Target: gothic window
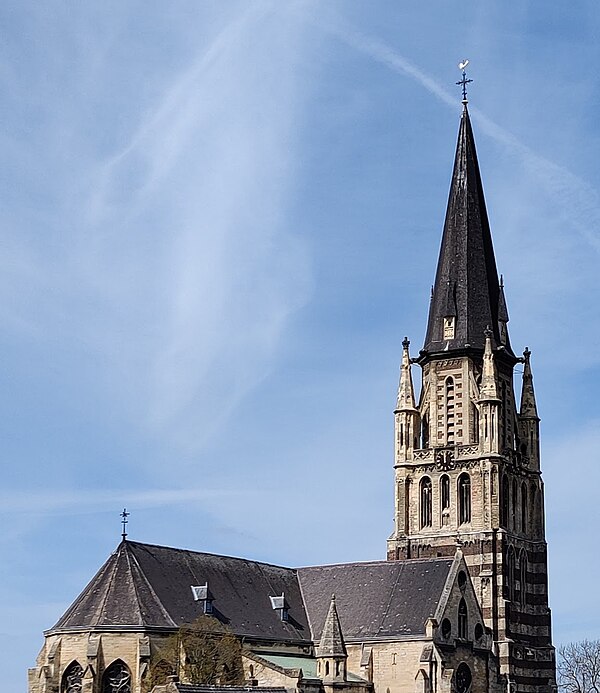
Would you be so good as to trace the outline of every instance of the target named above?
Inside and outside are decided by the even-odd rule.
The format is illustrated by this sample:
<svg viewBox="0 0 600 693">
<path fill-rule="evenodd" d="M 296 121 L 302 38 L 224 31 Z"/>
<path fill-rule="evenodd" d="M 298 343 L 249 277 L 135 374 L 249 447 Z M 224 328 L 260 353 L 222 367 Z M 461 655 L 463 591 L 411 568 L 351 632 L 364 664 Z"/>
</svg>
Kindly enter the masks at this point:
<svg viewBox="0 0 600 693">
<path fill-rule="evenodd" d="M 131 680 L 131 674 L 129 669 L 125 663 L 120 660 L 115 660 L 104 673 L 102 681 L 102 693 L 132 693 Z"/>
<path fill-rule="evenodd" d="M 450 506 L 450 480 L 448 475 L 443 475 L 440 479 L 440 488 L 441 510 L 447 510 Z"/>
<path fill-rule="evenodd" d="M 526 534 L 528 530 L 527 513 L 528 515 L 528 499 L 527 486 L 523 481 L 521 492 L 521 531 Z"/>
<path fill-rule="evenodd" d="M 420 519 L 421 527 L 430 527 L 432 524 L 432 483 L 430 477 L 424 477 L 420 483 Z"/>
<path fill-rule="evenodd" d="M 471 520 L 471 484 L 469 474 L 464 473 L 459 477 L 458 484 L 459 512 L 459 524 L 469 523 Z"/>
<path fill-rule="evenodd" d="M 515 588 L 516 566 L 515 556 L 514 551 L 512 546 L 508 548 L 507 559 L 507 567 L 506 574 L 508 586 L 508 597 L 511 602 L 514 602 L 515 598 Z"/>
<path fill-rule="evenodd" d="M 501 515 L 500 522 L 503 527 L 508 528 L 510 503 L 509 482 L 507 475 L 503 475 L 502 479 L 501 494 Z"/>
<path fill-rule="evenodd" d="M 518 488 L 516 479 L 513 479 L 512 487 L 512 491 L 511 518 L 511 526 L 514 531 L 518 530 L 517 524 L 518 512 L 517 514 L 518 499 L 517 495 L 518 491 Z"/>
<path fill-rule="evenodd" d="M 82 689 L 83 669 L 77 661 L 73 661 L 68 667 L 63 674 L 61 689 L 61 693 L 81 693 Z"/>
<path fill-rule="evenodd" d="M 424 414 L 422 420 L 421 434 L 422 440 L 422 448 L 425 449 L 429 447 L 429 431 L 430 433 L 429 424 L 429 418 L 428 414 Z"/>
<path fill-rule="evenodd" d="M 525 550 L 522 550 L 520 556 L 520 586 L 521 606 L 525 608 L 526 602 L 527 573 L 527 554 Z"/>
<path fill-rule="evenodd" d="M 531 533 L 535 535 L 537 532 L 537 489 L 534 482 L 533 484 L 532 482 L 530 492 L 530 521 L 529 525 Z"/>
<path fill-rule="evenodd" d="M 479 441 L 479 411 L 475 403 L 471 403 L 470 407 L 471 409 L 471 423 L 472 427 L 471 431 L 471 439 L 473 443 L 477 444 Z"/>
<path fill-rule="evenodd" d="M 507 392 L 506 383 L 502 380 L 501 385 L 502 416 L 502 448 L 505 448 L 507 446 L 508 426 L 508 419 L 507 415 L 508 411 L 507 402 Z"/>
<path fill-rule="evenodd" d="M 446 441 L 447 445 L 453 445 L 455 441 L 454 433 L 455 413 L 455 397 L 454 380 L 452 377 L 448 377 L 445 382 L 446 388 Z"/>
<path fill-rule="evenodd" d="M 441 519 L 442 525 L 447 525 L 449 520 L 450 498 L 450 480 L 448 475 L 443 475 L 440 479 L 440 501 Z"/>
<path fill-rule="evenodd" d="M 467 693 L 471 690 L 472 676 L 470 669 L 466 663 L 462 662 L 458 667 L 455 676 L 455 685 L 456 693 Z"/>
<path fill-rule="evenodd" d="M 459 603 L 458 612 L 458 637 L 462 639 L 468 639 L 468 613 L 466 603 L 463 597 Z"/>
</svg>

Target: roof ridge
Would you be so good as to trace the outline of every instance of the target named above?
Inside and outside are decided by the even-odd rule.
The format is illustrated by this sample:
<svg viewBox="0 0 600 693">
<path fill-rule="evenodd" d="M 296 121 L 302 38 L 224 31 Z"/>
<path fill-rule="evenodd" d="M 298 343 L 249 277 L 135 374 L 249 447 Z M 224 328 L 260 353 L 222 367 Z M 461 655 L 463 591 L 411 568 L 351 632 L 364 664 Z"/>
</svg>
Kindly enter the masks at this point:
<svg viewBox="0 0 600 693">
<path fill-rule="evenodd" d="M 125 542 L 124 540 L 117 549 L 114 564 L 108 582 L 107 588 L 104 592 L 101 603 L 100 615 L 104 610 L 108 597 L 108 595 L 114 582 L 115 575 L 117 571 L 119 560 L 120 555 Z M 97 617 L 94 625 L 98 625 L 99 617 Z"/>
<path fill-rule="evenodd" d="M 184 548 L 180 548 L 164 545 L 141 542 L 129 541 L 128 539 L 127 543 L 145 547 L 164 549 L 179 553 L 187 553 L 224 558 L 242 562 L 246 562 L 277 568 L 289 571 L 294 571 L 298 569 L 296 568 L 254 559 L 216 553 Z"/>
<path fill-rule="evenodd" d="M 177 625 L 168 612 L 162 603 L 144 572 L 137 558 L 133 552 L 131 552 L 131 558 L 134 562 L 140 576 L 144 581 L 159 608 L 168 621 L 172 623 L 175 628 Z M 134 588 L 136 595 L 136 599 L 139 609 L 141 622 L 144 623 L 144 614 L 141 608 L 139 593 L 136 580 L 133 580 Z M 128 553 L 128 560 L 130 559 L 129 552 Z"/>
<path fill-rule="evenodd" d="M 64 614 L 63 613 L 53 627 L 46 632 L 51 632 L 58 627 L 60 623 L 68 619 L 72 615 L 85 599 L 87 597 L 89 588 L 108 571 L 112 560 L 116 561 L 116 557 L 119 547 L 117 547 L 89 581 Z"/>
<path fill-rule="evenodd" d="M 356 565 L 388 565 L 393 566 L 397 564 L 434 562 L 441 561 L 450 561 L 454 558 L 446 556 L 430 557 L 404 559 L 400 561 L 394 560 L 383 559 L 371 561 L 357 561 L 343 562 L 328 564 L 316 564 L 297 567 L 295 570 L 302 570 L 314 568 L 323 568 Z"/>
</svg>

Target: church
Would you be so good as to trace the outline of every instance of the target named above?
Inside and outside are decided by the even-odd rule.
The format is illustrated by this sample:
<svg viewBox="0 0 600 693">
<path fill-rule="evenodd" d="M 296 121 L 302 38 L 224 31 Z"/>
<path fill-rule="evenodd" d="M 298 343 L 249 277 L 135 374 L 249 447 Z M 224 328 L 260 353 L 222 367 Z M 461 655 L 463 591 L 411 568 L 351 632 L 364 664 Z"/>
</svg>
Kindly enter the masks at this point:
<svg viewBox="0 0 600 693">
<path fill-rule="evenodd" d="M 539 424 L 528 348 L 518 357 L 510 342 L 503 282 L 498 276 L 468 106 L 464 97 L 448 203 L 423 348 L 415 355 L 407 338 L 402 345 L 400 384 L 394 414 L 394 525 L 385 560 L 296 568 L 129 541 L 127 535 L 58 622 L 44 633 L 45 641 L 34 668 L 29 670 L 29 693 L 141 693 L 146 690 L 150 662 L 166 638 L 204 614 L 218 620 L 241 641 L 243 673 L 246 687 L 302 693 L 549 693 L 556 690 L 555 663 L 547 585 L 547 552 L 544 523 L 544 493 L 540 463 Z M 173 679 L 155 690 L 200 690 Z M 513 383 L 516 364 L 523 370 L 518 395 Z M 412 378 L 418 368 L 421 374 L 418 396 Z"/>
</svg>

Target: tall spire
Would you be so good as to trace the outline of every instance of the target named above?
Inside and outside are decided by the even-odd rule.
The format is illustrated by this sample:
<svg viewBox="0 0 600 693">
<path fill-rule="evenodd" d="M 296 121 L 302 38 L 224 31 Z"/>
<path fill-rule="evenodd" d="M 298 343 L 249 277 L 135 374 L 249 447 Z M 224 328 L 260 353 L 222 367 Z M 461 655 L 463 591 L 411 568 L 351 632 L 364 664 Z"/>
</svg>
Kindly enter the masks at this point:
<svg viewBox="0 0 600 693">
<path fill-rule="evenodd" d="M 402 343 L 403 349 L 400 378 L 398 392 L 396 411 L 415 411 L 415 398 L 411 370 L 411 363 L 409 353 L 410 342 L 406 336 Z"/>
<path fill-rule="evenodd" d="M 520 418 L 539 419 L 537 409 L 535 395 L 533 385 L 533 380 L 530 362 L 531 351 L 527 347 L 523 353 L 524 366 L 523 375 L 522 390 L 520 408 Z"/>
<path fill-rule="evenodd" d="M 456 153 L 442 240 L 429 316 L 424 351 L 431 353 L 472 348 L 480 350 L 484 348 L 484 332 L 487 326 L 491 327 L 494 346 L 502 345 L 513 356 L 507 334 L 502 340 L 499 322 L 501 312 L 506 315 L 506 307 L 500 288 L 476 151 L 467 105 L 463 103 Z"/>
</svg>

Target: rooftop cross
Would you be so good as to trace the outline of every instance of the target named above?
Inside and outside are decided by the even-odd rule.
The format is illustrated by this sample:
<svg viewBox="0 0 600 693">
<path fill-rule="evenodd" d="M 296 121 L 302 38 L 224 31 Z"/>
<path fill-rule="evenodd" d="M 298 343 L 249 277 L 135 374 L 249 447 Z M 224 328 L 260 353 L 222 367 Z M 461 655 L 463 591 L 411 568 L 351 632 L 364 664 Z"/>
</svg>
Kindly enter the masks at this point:
<svg viewBox="0 0 600 693">
<path fill-rule="evenodd" d="M 466 88 L 467 84 L 472 82 L 472 79 L 467 79 L 466 74 L 466 68 L 469 63 L 468 58 L 459 63 L 458 67 L 462 72 L 462 77 L 460 81 L 456 82 L 457 85 L 462 87 L 463 103 L 467 103 L 467 92 Z"/>
<path fill-rule="evenodd" d="M 121 523 L 122 525 L 122 539 L 125 540 L 127 536 L 126 527 L 128 523 L 127 517 L 131 514 L 125 510 L 127 509 L 125 507 L 120 515 L 122 519 Z"/>
</svg>

